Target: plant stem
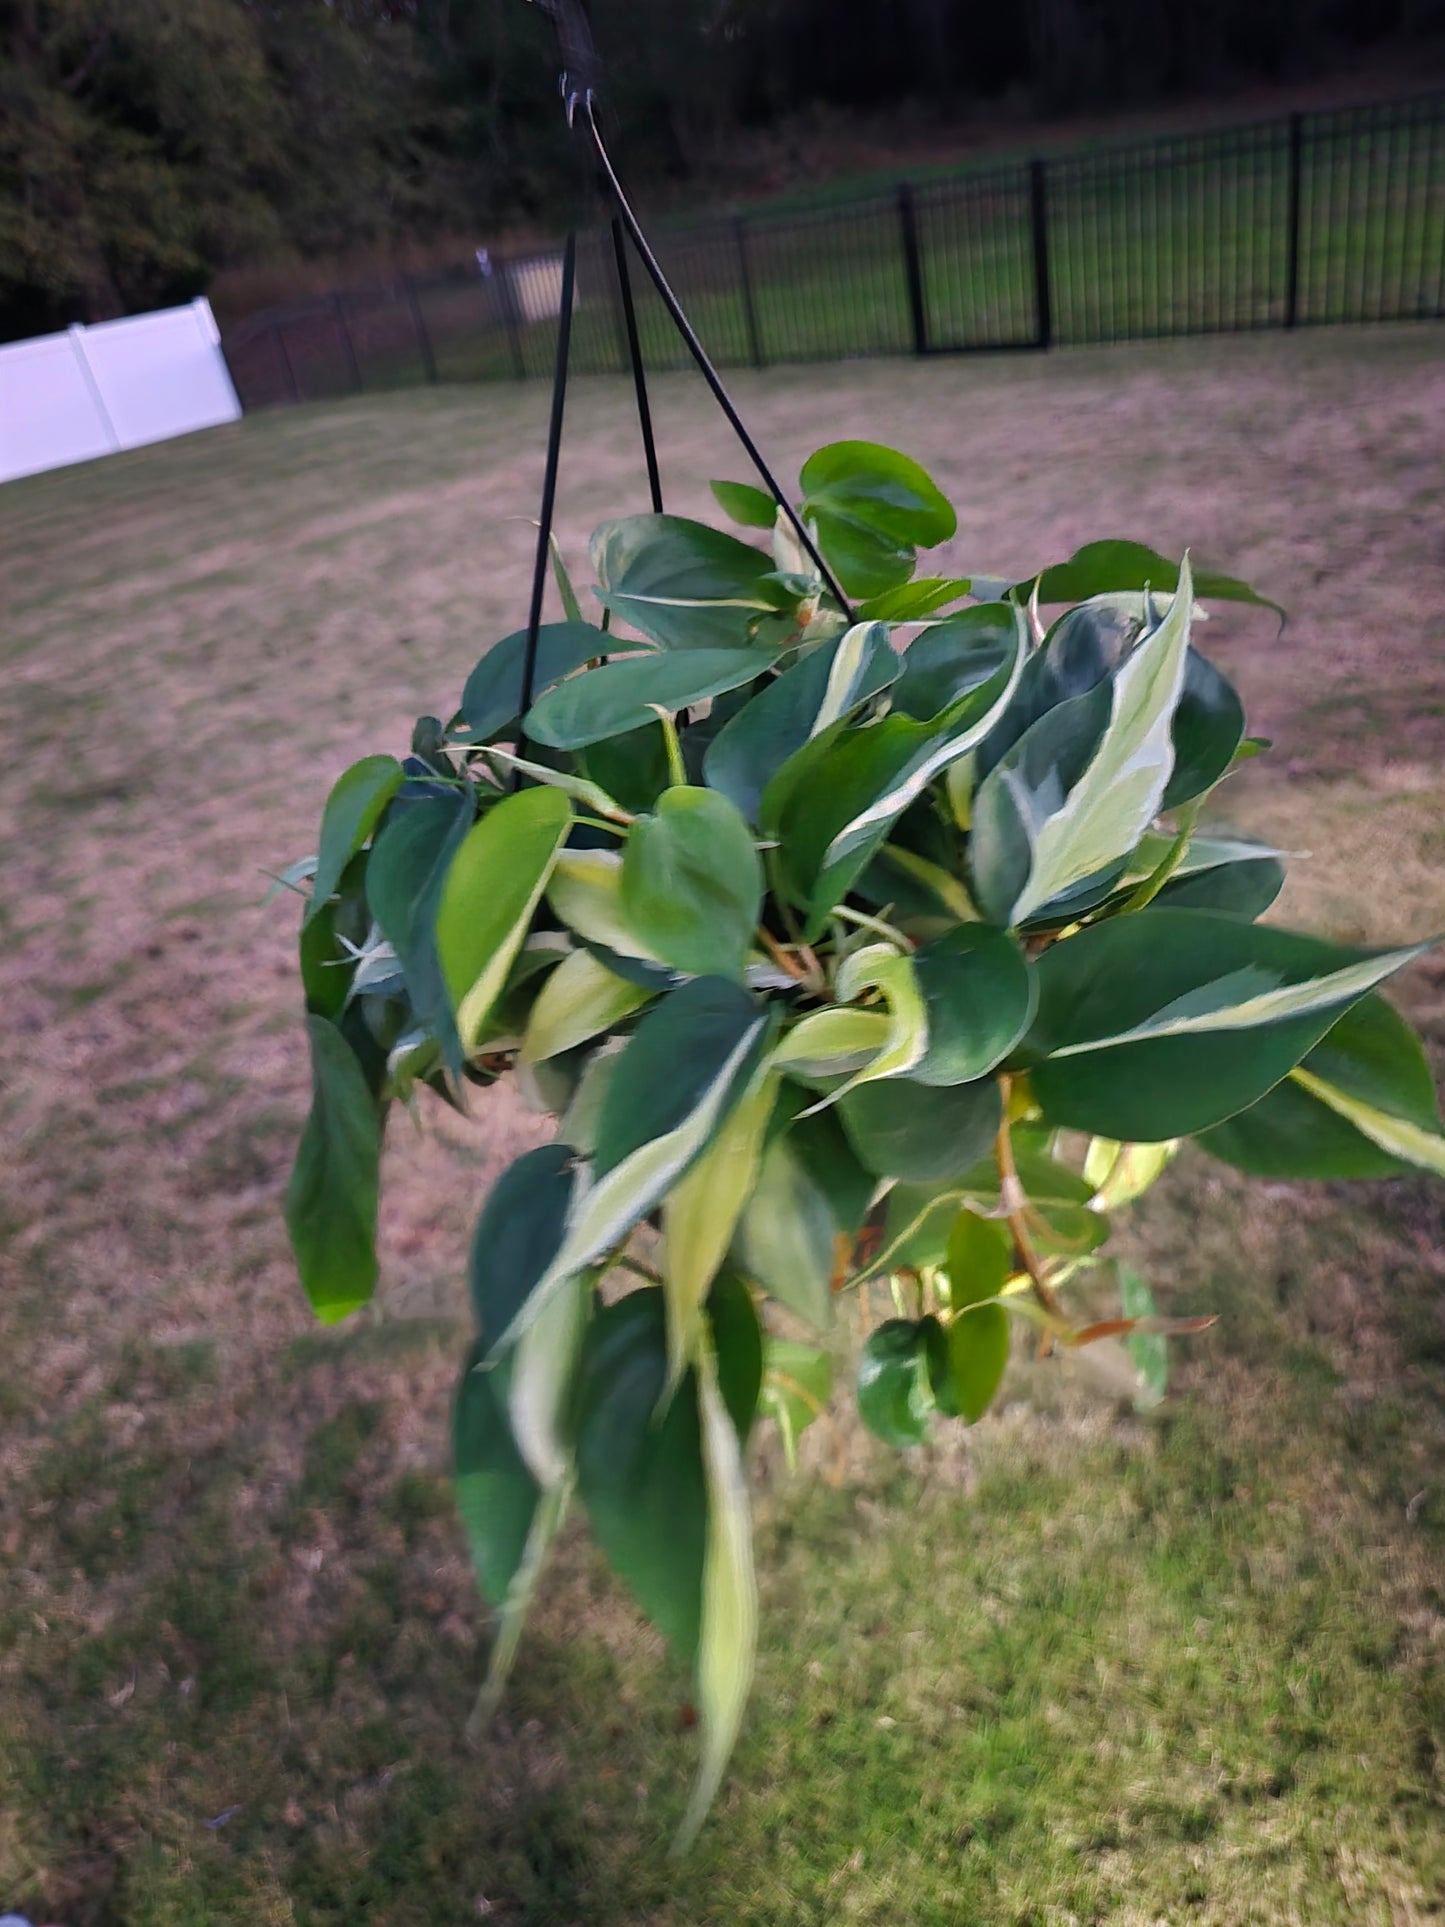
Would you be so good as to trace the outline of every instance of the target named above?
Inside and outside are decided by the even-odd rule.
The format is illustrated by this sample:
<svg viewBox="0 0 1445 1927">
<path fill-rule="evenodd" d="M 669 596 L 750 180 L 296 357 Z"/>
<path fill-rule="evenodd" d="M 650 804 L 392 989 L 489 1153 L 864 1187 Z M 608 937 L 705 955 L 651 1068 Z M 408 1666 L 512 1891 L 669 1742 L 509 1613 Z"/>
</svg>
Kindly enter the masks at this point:
<svg viewBox="0 0 1445 1927">
<path fill-rule="evenodd" d="M 1026 1217 L 1027 1200 L 1019 1179 L 1011 1141 L 1009 1111 L 1012 1078 L 1006 1073 L 999 1075 L 1002 1114 L 996 1141 L 996 1156 L 1000 1179 L 1000 1200 L 1017 1249 L 1019 1260 L 1030 1280 L 1034 1294 L 1043 1308 L 1053 1317 L 1064 1320 L 1064 1311 L 1046 1278 L 1030 1237 Z"/>
</svg>

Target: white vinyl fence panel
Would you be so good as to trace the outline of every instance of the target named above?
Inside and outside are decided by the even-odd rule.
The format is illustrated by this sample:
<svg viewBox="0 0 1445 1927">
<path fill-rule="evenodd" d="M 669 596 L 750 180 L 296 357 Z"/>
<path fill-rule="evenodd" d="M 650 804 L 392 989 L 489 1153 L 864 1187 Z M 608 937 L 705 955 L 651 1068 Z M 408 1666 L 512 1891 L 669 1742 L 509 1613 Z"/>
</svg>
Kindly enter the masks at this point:
<svg viewBox="0 0 1445 1927">
<path fill-rule="evenodd" d="M 0 482 L 236 420 L 242 412 L 219 346 L 219 335 L 207 300 L 200 299 L 184 307 L 126 318 L 0 347 Z"/>
</svg>

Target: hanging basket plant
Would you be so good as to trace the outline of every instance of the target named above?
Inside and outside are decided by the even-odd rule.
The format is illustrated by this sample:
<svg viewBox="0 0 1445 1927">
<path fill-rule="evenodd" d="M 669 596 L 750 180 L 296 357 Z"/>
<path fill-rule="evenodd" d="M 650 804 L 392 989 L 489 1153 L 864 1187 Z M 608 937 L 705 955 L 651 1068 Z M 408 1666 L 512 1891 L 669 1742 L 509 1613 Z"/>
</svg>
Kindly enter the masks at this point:
<svg viewBox="0 0 1445 1927">
<path fill-rule="evenodd" d="M 955 534 L 955 511 L 918 465 L 882 447 L 846 441 L 805 463 L 797 511 L 817 558 L 760 489 L 715 483 L 719 502 L 756 540 L 659 513 L 607 522 L 590 546 L 601 621 L 588 622 L 556 557 L 565 620 L 539 628 L 526 703 L 527 634 L 506 636 L 480 659 L 448 721 L 420 720 L 408 756 L 372 755 L 345 771 L 326 802 L 317 857 L 289 875 L 308 895 L 300 939 L 315 1096 L 286 1202 L 301 1278 L 320 1318 L 342 1319 L 373 1296 L 379 1159 L 388 1111 L 438 1101 L 472 1111 L 500 1079 L 558 1122 L 555 1141 L 512 1162 L 481 1209 L 469 1265 L 477 1332 L 462 1366 L 455 1411 L 456 1487 L 483 1595 L 500 1616 L 482 1715 L 503 1684 L 546 1552 L 574 1499 L 637 1605 L 696 1670 L 703 1757 L 681 1837 L 693 1835 L 719 1785 L 748 1694 L 756 1615 L 747 1485 L 749 1436 L 767 1422 L 788 1453 L 831 1396 L 834 1302 L 866 1285 L 892 1302 L 856 1360 L 856 1403 L 871 1431 L 902 1448 L 990 1410 L 1013 1349 L 1100 1346 L 1157 1399 L 1168 1340 L 1210 1321 L 1159 1316 L 1145 1283 L 1109 1257 L 1110 1218 L 1158 1177 L 1185 1138 L 1241 1170 L 1279 1179 L 1445 1171 L 1445 1142 L 1421 1045 L 1378 988 L 1427 948 L 1354 949 L 1259 922 L 1284 880 L 1282 853 L 1216 820 L 1218 787 L 1255 752 L 1237 693 L 1194 643 L 1209 601 L 1261 601 L 1247 586 L 1122 542 L 1100 542 L 1018 583 L 918 576 L 918 554 Z"/>
</svg>

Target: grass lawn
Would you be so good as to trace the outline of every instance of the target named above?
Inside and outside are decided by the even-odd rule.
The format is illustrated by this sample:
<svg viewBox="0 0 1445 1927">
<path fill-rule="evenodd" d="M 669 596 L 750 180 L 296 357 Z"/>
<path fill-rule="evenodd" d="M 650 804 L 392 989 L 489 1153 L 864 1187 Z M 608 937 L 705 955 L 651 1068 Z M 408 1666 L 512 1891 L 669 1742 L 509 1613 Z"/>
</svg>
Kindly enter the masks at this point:
<svg viewBox="0 0 1445 1927">
<path fill-rule="evenodd" d="M 461 1737 L 486 1643 L 445 1481 L 446 1411 L 460 1342 L 464 1240 L 494 1170 L 537 1125 L 498 1101 L 468 1127 L 434 1114 L 390 1142 L 380 1312 L 333 1333 L 311 1326 L 286 1255 L 279 1199 L 306 1096 L 288 905 L 260 909 L 261 873 L 306 849 L 334 773 L 450 701 L 479 651 L 522 620 L 547 401 L 544 386 L 497 383 L 297 409 L 0 490 L 0 1000 L 7 1015 L 0 1130 L 0 1903 L 69 1927 L 446 1927 L 483 1918 L 528 1927 L 1242 1923 L 1439 1923 L 1445 1883 L 1445 1187 L 1247 1185 L 1200 1154 L 1187 1154 L 1137 1213 L 1130 1244 L 1169 1309 L 1222 1314 L 1182 1361 L 1171 1402 L 1141 1422 L 1056 1366 L 1018 1361 L 1001 1416 L 903 1461 L 873 1444 L 845 1410 L 810 1434 L 810 1475 L 790 1480 L 765 1439 L 758 1474 L 763 1631 L 758 1687 L 728 1788 L 689 1862 L 664 1862 L 696 1749 L 681 1676 L 576 1533 L 566 1541 L 499 1725 L 478 1754 Z M 948 362 L 837 366 L 739 378 L 741 401 L 783 468 L 837 435 L 893 440 L 933 467 L 962 507 L 949 563 L 1003 575 L 1113 532 L 1233 567 L 1291 607 L 1291 624 L 1221 612 L 1205 637 L 1276 747 L 1235 782 L 1234 821 L 1302 852 L 1280 914 L 1342 940 L 1387 942 L 1445 929 L 1445 615 L 1440 552 L 1445 336 L 1418 328 Z M 560 532 L 574 563 L 595 520 L 646 499 L 628 387 L 592 380 L 570 402 Z M 703 512 L 708 476 L 744 473 L 699 383 L 665 376 L 654 393 L 669 506 Z M 1445 969 L 1437 955 L 1402 978 L 1397 995 L 1445 1066 Z"/>
</svg>

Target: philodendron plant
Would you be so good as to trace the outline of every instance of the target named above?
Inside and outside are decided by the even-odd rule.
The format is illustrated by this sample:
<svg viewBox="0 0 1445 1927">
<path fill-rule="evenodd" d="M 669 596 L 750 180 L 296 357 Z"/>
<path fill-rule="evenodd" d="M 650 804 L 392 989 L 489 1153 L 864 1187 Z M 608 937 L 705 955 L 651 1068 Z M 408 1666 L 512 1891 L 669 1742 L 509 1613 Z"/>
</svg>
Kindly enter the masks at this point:
<svg viewBox="0 0 1445 1927">
<path fill-rule="evenodd" d="M 500 1616 L 481 1715 L 503 1685 L 539 1571 L 572 1499 L 643 1612 L 696 1668 L 703 1755 L 681 1837 L 691 1837 L 718 1788 L 748 1694 L 756 1616 L 746 1471 L 751 1428 L 770 1420 L 787 1455 L 831 1395 L 829 1324 L 840 1292 L 890 1300 L 856 1367 L 862 1420 L 892 1446 L 917 1445 L 940 1423 L 979 1421 L 996 1397 L 1015 1337 L 1042 1349 L 1092 1346 L 1148 1400 L 1163 1390 L 1165 1339 L 1209 1320 L 1159 1316 L 1145 1282 L 1106 1256 L 1110 1214 L 1142 1193 L 1187 1138 L 1240 1170 L 1282 1179 L 1445 1171 L 1445 1142 L 1421 1045 L 1378 988 L 1428 946 L 1361 950 L 1260 923 L 1284 878 L 1281 853 L 1214 820 L 1216 788 L 1255 751 L 1236 691 L 1192 642 L 1209 600 L 1262 601 L 1243 584 L 1123 542 L 1097 543 L 1021 582 L 916 577 L 917 553 L 955 534 L 954 510 L 918 465 L 888 449 L 852 441 L 823 448 L 803 466 L 799 509 L 848 609 L 760 490 L 718 482 L 719 503 L 760 542 L 659 513 L 607 522 L 591 542 L 600 622 L 588 622 L 554 551 L 564 619 L 539 631 L 530 707 L 521 711 L 526 635 L 506 636 L 477 662 L 450 720 L 420 719 L 407 756 L 370 755 L 340 776 L 325 806 L 318 855 L 285 878 L 309 894 L 299 938 L 315 1096 L 286 1201 L 291 1240 L 316 1314 L 335 1321 L 373 1296 L 380 1147 L 388 1109 L 434 1095 L 461 1111 L 503 1077 L 557 1124 L 556 1140 L 513 1161 L 482 1206 L 469 1261 L 476 1323 L 455 1401 L 455 1481 L 482 1592 Z"/>
</svg>

